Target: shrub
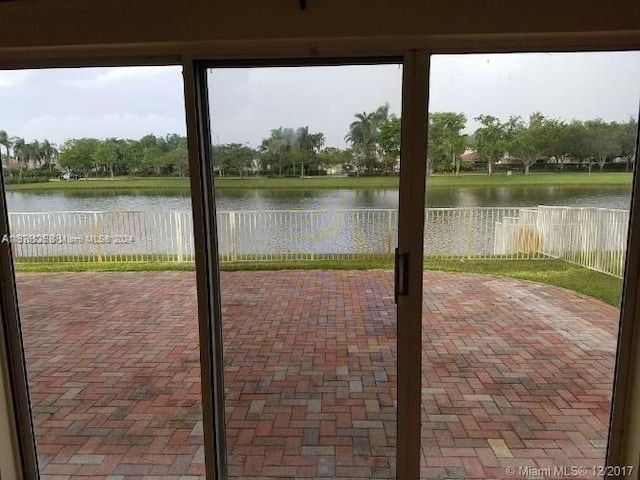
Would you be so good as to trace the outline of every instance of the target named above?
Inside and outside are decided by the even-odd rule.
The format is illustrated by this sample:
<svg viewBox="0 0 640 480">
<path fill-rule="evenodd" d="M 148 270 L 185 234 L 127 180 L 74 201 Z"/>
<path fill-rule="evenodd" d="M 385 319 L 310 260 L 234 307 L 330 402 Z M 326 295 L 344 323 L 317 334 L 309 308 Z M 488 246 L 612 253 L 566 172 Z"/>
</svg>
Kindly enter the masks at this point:
<svg viewBox="0 0 640 480">
<path fill-rule="evenodd" d="M 21 178 L 15 175 L 12 177 L 5 177 L 5 184 L 9 185 L 12 184 L 18 184 L 39 183 L 49 182 L 49 177 L 43 176 L 24 176 Z"/>
</svg>

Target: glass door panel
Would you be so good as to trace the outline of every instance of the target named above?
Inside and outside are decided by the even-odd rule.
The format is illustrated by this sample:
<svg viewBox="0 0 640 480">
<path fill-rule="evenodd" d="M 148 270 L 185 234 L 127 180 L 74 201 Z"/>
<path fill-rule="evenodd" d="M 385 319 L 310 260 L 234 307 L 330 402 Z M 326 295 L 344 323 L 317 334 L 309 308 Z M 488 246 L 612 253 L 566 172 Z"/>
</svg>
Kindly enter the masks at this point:
<svg viewBox="0 0 640 480">
<path fill-rule="evenodd" d="M 201 478 L 205 476 L 192 221 L 180 67 L 121 67 L 3 72 L 0 92 L 3 108 L 0 142 L 8 208 L 12 251 L 41 478 L 129 478 L 134 477 Z"/>
<path fill-rule="evenodd" d="M 396 433 L 396 312 L 393 293 L 393 255 L 397 241 L 399 160 L 402 68 L 399 64 L 339 66 L 212 68 L 208 74 L 214 183 L 216 196 L 221 283 L 227 455 L 230 478 L 270 477 L 387 478 L 395 477 Z"/>
<path fill-rule="evenodd" d="M 424 248 L 425 256 L 423 335 L 422 478 L 521 478 L 598 477 L 605 461 L 627 232 L 639 100 L 640 57 L 637 52 L 605 52 L 601 53 L 543 53 L 475 55 L 437 55 L 431 56 L 427 196 Z"/>
</svg>

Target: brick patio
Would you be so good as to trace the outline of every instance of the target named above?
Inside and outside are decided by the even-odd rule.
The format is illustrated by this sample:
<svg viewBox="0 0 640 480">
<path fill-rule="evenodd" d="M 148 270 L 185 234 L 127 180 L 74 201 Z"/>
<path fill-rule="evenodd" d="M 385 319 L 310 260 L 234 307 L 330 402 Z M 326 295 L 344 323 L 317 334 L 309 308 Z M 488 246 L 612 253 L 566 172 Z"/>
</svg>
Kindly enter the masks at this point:
<svg viewBox="0 0 640 480">
<path fill-rule="evenodd" d="M 516 280 L 467 274 L 427 273 L 424 301 L 423 406 L 423 478 L 521 478 L 522 467 L 602 465 L 605 450 L 618 315 L 617 309 L 566 290 Z M 204 466 L 194 273 L 187 272 L 19 274 L 18 286 L 41 470 L 44 479 L 83 478 L 203 478 Z M 395 311 L 392 294 L 392 273 L 387 271 L 290 271 L 282 272 L 223 272 L 223 284 L 227 441 L 230 476 L 274 478 L 392 478 L 395 468 Z M 508 466 L 516 467 L 516 476 L 506 472 Z"/>
</svg>

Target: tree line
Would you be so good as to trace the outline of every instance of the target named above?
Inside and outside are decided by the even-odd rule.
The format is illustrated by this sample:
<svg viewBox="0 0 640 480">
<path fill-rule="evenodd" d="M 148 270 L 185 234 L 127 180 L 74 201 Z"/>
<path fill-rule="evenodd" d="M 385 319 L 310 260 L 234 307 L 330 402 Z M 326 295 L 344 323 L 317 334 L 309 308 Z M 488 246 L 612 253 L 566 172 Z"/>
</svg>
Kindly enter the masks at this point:
<svg viewBox="0 0 640 480">
<path fill-rule="evenodd" d="M 559 170 L 567 164 L 582 166 L 591 173 L 592 165 L 598 165 L 601 172 L 607 163 L 617 160 L 625 162 L 627 171 L 633 161 L 637 126 L 636 120 L 631 118 L 626 122 L 608 122 L 598 119 L 582 121 L 574 120 L 568 122 L 548 117 L 539 112 L 533 113 L 526 120 L 519 116 L 512 116 L 504 121 L 492 115 L 480 115 L 474 119 L 481 125 L 470 135 L 465 134 L 467 119 L 463 113 L 451 112 L 435 112 L 429 114 L 427 156 L 429 171 L 459 173 L 463 166 L 463 153 L 468 149 L 472 150 L 475 164 L 486 165 L 487 174 L 492 175 L 498 162 L 511 166 L 519 165 L 524 174 L 528 174 L 532 166 L 539 161 L 551 163 Z"/>
<path fill-rule="evenodd" d="M 86 138 L 69 140 L 61 147 L 57 162 L 61 167 L 88 175 L 92 172 L 103 172 L 113 178 L 116 175 L 154 175 L 158 176 L 167 175 L 184 176 L 188 174 L 188 153 L 186 137 L 175 134 L 170 134 L 163 136 L 148 134 L 138 140 L 111 138 L 100 140 L 93 138 Z"/>
<path fill-rule="evenodd" d="M 325 147 L 325 135 L 321 132 L 311 132 L 308 126 L 294 128 L 282 126 L 271 130 L 268 137 L 263 139 L 258 150 L 254 152 L 251 167 L 257 172 L 280 176 L 322 175 L 339 169 L 341 173 L 374 175 L 395 174 L 400 151 L 400 119 L 389 113 L 389 105 L 385 104 L 370 112 L 356 113 L 345 137 L 348 148 Z M 246 163 L 252 157 L 246 149 L 241 156 L 239 144 L 218 147 L 217 153 L 214 146 L 214 160 L 217 154 L 219 167 L 235 174 L 250 166 Z M 244 157 L 244 164 L 239 165 L 230 160 Z M 234 157 L 233 151 L 238 152 Z"/>
<path fill-rule="evenodd" d="M 20 137 L 9 137 L 4 130 L 0 130 L 0 145 L 4 146 L 3 166 L 17 165 L 20 177 L 25 169 L 45 176 L 49 173 L 58 174 L 57 166 L 65 170 L 88 176 L 92 174 L 113 176 L 120 175 L 170 175 L 183 176 L 188 174 L 188 158 L 186 137 L 175 134 L 169 134 L 165 136 L 146 135 L 138 140 L 111 138 L 103 139 L 89 138 L 69 139 L 58 148 L 47 140 L 27 143 Z"/>
<path fill-rule="evenodd" d="M 481 115 L 475 119 L 482 125 L 477 129 L 468 143 L 474 147 L 478 155 L 487 165 L 487 174 L 492 174 L 494 165 L 500 161 L 520 164 L 524 173 L 528 174 L 531 167 L 538 161 L 552 162 L 560 170 L 567 162 L 583 166 L 590 172 L 594 163 L 602 171 L 607 163 L 617 160 L 625 163 L 628 171 L 635 156 L 635 143 L 637 131 L 637 121 L 631 117 L 627 122 L 608 122 L 598 119 L 582 121 L 576 120 L 567 122 L 547 117 L 539 112 L 531 114 L 527 120 L 515 115 L 504 121 L 490 115 Z"/>
<path fill-rule="evenodd" d="M 504 121 L 492 115 L 480 115 L 474 119 L 480 126 L 470 135 L 464 133 L 467 127 L 466 114 L 455 112 L 434 112 L 429 114 L 427 156 L 429 172 L 459 172 L 472 163 L 463 161 L 463 153 L 470 148 L 475 165 L 483 165 L 490 176 L 498 163 L 519 164 L 526 175 L 537 161 L 551 162 L 559 169 L 569 162 L 590 170 L 596 164 L 602 172 L 607 163 L 615 160 L 625 162 L 628 170 L 633 162 L 637 123 L 634 118 L 624 122 L 607 122 L 600 119 L 567 122 L 548 117 L 538 111 L 525 119 L 514 115 Z M 389 113 L 389 105 L 385 104 L 370 112 L 356 113 L 345 135 L 346 148 L 327 147 L 324 133 L 310 131 L 308 127 L 279 127 L 271 130 L 256 149 L 238 142 L 211 146 L 216 173 L 221 176 L 240 176 L 262 174 L 282 176 L 322 175 L 332 171 L 358 175 L 392 175 L 398 172 L 401 138 L 401 118 Z M 54 172 L 54 166 L 85 175 L 188 176 L 188 154 L 186 137 L 175 134 L 160 136 L 149 134 L 137 140 L 113 138 L 101 139 L 91 138 L 69 139 L 58 148 L 48 140 L 27 142 L 19 137 L 11 137 L 0 129 L 0 153 L 3 157 L 3 165 L 17 165 L 21 177 L 23 169 Z"/>
<path fill-rule="evenodd" d="M 5 130 L 0 130 L 0 155 L 2 158 L 2 164 L 6 166 L 12 158 L 19 163 L 21 175 L 23 167 L 33 166 L 40 167 L 49 167 L 54 164 L 58 155 L 58 149 L 49 140 L 26 142 L 23 138 L 14 136 L 10 137 Z"/>
<path fill-rule="evenodd" d="M 430 172 L 460 172 L 467 165 L 484 166 L 488 175 L 493 175 L 496 164 L 519 165 L 524 174 L 528 174 L 532 166 L 539 161 L 550 163 L 559 170 L 569 163 L 590 171 L 595 164 L 602 171 L 606 164 L 617 160 L 625 163 L 626 170 L 630 170 L 635 154 L 634 150 L 637 128 L 637 121 L 631 117 L 627 122 L 607 122 L 601 119 L 564 121 L 548 117 L 538 111 L 525 119 L 519 116 L 512 116 L 504 121 L 492 115 L 480 115 L 474 119 L 480 126 L 470 135 L 464 133 L 467 127 L 467 115 L 457 112 L 432 112 L 428 118 L 427 164 Z M 308 138 L 308 129 L 273 129 L 269 137 L 263 140 L 261 148 L 261 170 L 279 174 L 303 174 L 307 165 L 307 173 L 340 165 L 345 173 L 357 175 L 386 175 L 398 173 L 401 139 L 401 118 L 389 113 L 389 106 L 386 104 L 371 112 L 356 113 L 345 137 L 348 147 L 344 149 L 330 148 L 320 149 L 324 137 L 322 133 L 312 134 L 320 141 L 312 146 L 298 139 Z M 469 148 L 473 153 L 473 163 L 463 161 L 463 154 Z"/>
</svg>

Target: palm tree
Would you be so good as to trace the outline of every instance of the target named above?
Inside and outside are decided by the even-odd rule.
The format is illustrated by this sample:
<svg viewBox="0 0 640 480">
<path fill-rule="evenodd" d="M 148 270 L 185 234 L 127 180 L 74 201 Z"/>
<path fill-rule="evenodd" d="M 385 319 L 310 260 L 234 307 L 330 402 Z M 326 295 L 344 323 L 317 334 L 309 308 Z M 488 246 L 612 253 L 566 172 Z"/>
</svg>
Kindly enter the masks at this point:
<svg viewBox="0 0 640 480">
<path fill-rule="evenodd" d="M 276 159 L 278 164 L 278 175 L 282 175 L 282 167 L 283 153 L 286 149 L 287 145 L 287 140 L 285 132 L 283 128 L 279 127 L 278 129 L 271 129 L 270 136 L 267 140 L 267 151 L 271 158 Z"/>
<path fill-rule="evenodd" d="M 312 149 L 310 143 L 310 137 L 309 130 L 308 126 L 297 128 L 295 133 L 296 139 L 295 146 L 297 150 L 297 155 L 294 156 L 294 160 L 296 158 L 300 160 L 300 177 L 302 178 L 304 175 L 305 166 L 305 162 L 312 153 Z"/>
<path fill-rule="evenodd" d="M 390 107 L 388 103 L 385 103 L 385 104 L 377 108 L 375 112 L 374 113 L 375 120 L 378 127 L 385 121 L 388 119 L 389 115 L 389 109 Z"/>
<path fill-rule="evenodd" d="M 322 132 L 318 132 L 309 135 L 308 140 L 308 144 L 311 150 L 311 154 L 314 161 L 316 171 L 319 170 L 318 160 L 318 155 L 321 149 L 325 143 L 325 137 Z"/>
<path fill-rule="evenodd" d="M 376 122 L 375 113 L 369 113 L 364 112 L 355 114 L 356 120 L 351 123 L 349 127 L 349 133 L 345 136 L 345 140 L 351 144 L 354 150 L 357 167 L 357 175 L 359 175 L 362 166 L 361 163 L 368 160 L 372 162 L 373 153 L 375 149 L 376 135 Z"/>
<path fill-rule="evenodd" d="M 27 145 L 28 161 L 28 168 L 39 167 L 42 161 L 42 151 L 40 142 L 37 140 L 35 140 Z"/>
<path fill-rule="evenodd" d="M 20 137 L 12 137 L 11 141 L 13 146 L 13 151 L 15 160 L 17 161 L 20 167 L 19 178 L 21 179 L 24 163 L 28 157 L 28 149 L 24 139 Z"/>
<path fill-rule="evenodd" d="M 324 135 L 321 131 L 317 133 L 313 134 L 310 135 L 310 144 L 312 148 L 312 149 L 316 154 L 320 152 L 321 149 L 324 145 L 326 140 Z"/>
<path fill-rule="evenodd" d="M 379 142 L 380 133 L 380 129 L 383 124 L 389 119 L 389 104 L 385 102 L 385 104 L 377 108 L 373 115 L 374 125 L 374 135 L 376 147 L 377 160 L 380 161 L 384 159 L 384 150 Z"/>
<path fill-rule="evenodd" d="M 355 114 L 356 120 L 352 122 L 349 128 L 349 132 L 345 138 L 352 146 L 356 155 L 356 161 L 364 160 L 369 162 L 367 168 L 371 171 L 373 170 L 376 162 L 383 158 L 384 154 L 383 149 L 379 146 L 380 127 L 389 117 L 389 104 L 386 103 L 370 113 L 364 112 Z M 358 166 L 358 175 L 361 168 Z"/>
<path fill-rule="evenodd" d="M 11 143 L 8 136 L 7 132 L 3 130 L 0 130 L 0 145 L 4 146 L 6 150 L 6 155 L 3 159 L 2 165 L 4 166 L 8 166 L 10 155 L 10 149 Z"/>
<path fill-rule="evenodd" d="M 49 142 L 46 138 L 40 145 L 40 156 L 42 160 L 44 160 L 45 164 L 51 168 L 57 156 L 58 152 L 54 145 Z"/>
</svg>

